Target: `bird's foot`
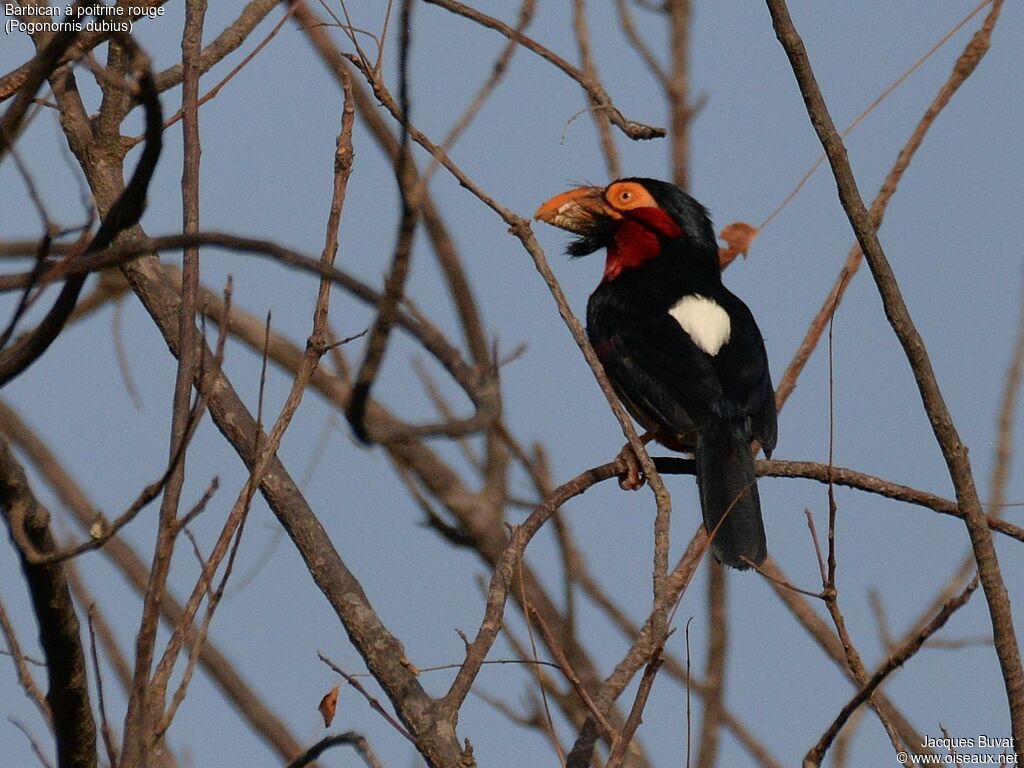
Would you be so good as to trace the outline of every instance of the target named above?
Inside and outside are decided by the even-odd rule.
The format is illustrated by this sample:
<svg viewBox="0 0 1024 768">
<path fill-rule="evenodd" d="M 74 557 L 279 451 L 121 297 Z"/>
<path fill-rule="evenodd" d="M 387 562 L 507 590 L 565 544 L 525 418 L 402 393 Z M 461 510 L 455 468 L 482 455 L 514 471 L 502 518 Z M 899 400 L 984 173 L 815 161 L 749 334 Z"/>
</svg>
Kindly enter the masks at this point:
<svg viewBox="0 0 1024 768">
<path fill-rule="evenodd" d="M 617 461 L 623 462 L 627 468 L 618 478 L 619 485 L 622 490 L 636 491 L 642 488 L 646 481 L 640 462 L 633 448 L 627 443 L 618 454 Z"/>
</svg>

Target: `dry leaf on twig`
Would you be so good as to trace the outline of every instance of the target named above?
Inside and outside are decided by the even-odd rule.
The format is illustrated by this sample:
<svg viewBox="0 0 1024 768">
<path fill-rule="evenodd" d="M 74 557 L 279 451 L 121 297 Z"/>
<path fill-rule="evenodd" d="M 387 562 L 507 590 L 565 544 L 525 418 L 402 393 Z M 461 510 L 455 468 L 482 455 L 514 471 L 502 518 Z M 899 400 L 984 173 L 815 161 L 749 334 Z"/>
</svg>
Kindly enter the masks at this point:
<svg viewBox="0 0 1024 768">
<path fill-rule="evenodd" d="M 337 702 L 339 691 L 339 686 L 334 686 L 321 700 L 318 706 L 319 711 L 323 717 L 325 728 L 330 726 L 336 714 Z"/>
<path fill-rule="evenodd" d="M 719 252 L 720 268 L 724 270 L 737 256 L 741 255 L 745 258 L 750 247 L 759 232 L 757 228 L 744 222 L 735 222 L 725 227 L 721 232 L 718 237 L 726 243 L 726 247 L 720 247 Z"/>
</svg>

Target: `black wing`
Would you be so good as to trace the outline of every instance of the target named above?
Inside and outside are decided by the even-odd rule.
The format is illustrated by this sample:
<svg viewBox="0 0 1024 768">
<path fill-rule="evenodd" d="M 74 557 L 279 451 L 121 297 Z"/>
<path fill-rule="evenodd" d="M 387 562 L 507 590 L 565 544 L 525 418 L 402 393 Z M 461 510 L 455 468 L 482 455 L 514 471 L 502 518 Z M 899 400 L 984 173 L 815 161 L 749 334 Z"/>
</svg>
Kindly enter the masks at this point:
<svg viewBox="0 0 1024 768">
<path fill-rule="evenodd" d="M 620 293 L 601 285 L 588 302 L 588 335 L 613 385 L 635 417 L 647 428 L 660 428 L 677 436 L 702 429 L 714 404 L 722 398 L 722 389 L 710 359 L 667 312 L 646 312 L 624 300 Z"/>
<path fill-rule="evenodd" d="M 763 338 L 748 307 L 732 293 L 722 287 L 721 294 L 714 297 L 729 314 L 731 326 L 730 339 L 710 361 L 723 387 L 723 402 L 733 406 L 751 419 L 752 437 L 760 443 L 769 456 L 777 441 L 777 416 L 772 382 Z"/>
</svg>

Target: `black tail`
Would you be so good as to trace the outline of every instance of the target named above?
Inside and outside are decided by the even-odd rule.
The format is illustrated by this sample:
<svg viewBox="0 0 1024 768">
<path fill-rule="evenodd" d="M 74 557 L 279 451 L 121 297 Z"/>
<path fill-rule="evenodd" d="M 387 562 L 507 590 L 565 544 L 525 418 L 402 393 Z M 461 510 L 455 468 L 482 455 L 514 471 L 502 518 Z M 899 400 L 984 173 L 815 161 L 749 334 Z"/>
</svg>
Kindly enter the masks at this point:
<svg viewBox="0 0 1024 768">
<path fill-rule="evenodd" d="M 742 569 L 749 567 L 746 560 L 759 566 L 767 556 L 765 531 L 762 518 L 754 468 L 754 461 L 750 448 L 751 439 L 749 427 L 744 421 L 726 420 L 712 417 L 704 430 L 695 451 L 696 473 L 705 527 L 709 534 L 713 534 L 712 551 L 718 561 L 733 568 Z"/>
</svg>

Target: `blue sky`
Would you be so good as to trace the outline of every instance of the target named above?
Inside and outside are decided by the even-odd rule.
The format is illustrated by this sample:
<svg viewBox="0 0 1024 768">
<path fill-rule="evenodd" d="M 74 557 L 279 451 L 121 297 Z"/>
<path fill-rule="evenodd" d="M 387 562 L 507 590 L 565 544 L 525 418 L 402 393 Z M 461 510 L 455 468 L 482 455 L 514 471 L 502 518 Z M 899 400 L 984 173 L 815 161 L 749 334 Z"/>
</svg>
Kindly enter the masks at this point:
<svg viewBox="0 0 1024 768">
<path fill-rule="evenodd" d="M 1009 2 L 995 30 L 992 50 L 932 128 L 887 213 L 880 235 L 970 456 L 983 500 L 988 498 L 997 411 L 1022 297 L 1021 6 Z M 202 227 L 272 239 L 314 256 L 322 246 L 342 98 L 299 31 L 289 25 L 202 113 Z M 696 3 L 693 34 L 692 97 L 708 96 L 693 125 L 690 192 L 711 210 L 717 229 L 736 219 L 758 224 L 789 192 L 821 152 L 765 7 L 757 3 Z M 120 309 L 121 342 L 144 403 L 140 411 L 128 404 L 115 356 L 115 313 L 110 307 L 66 332 L 39 363 L 0 394 L 42 434 L 100 507 L 112 515 L 163 472 L 175 363 L 142 308 L 129 299 Z M 501 371 L 506 419 L 521 440 L 543 442 L 557 482 L 616 455 L 623 438 L 528 256 L 494 214 L 441 171 L 430 186 L 460 249 L 491 335 L 505 353 L 525 343 L 526 353 Z M 480 620 L 479 561 L 436 541 L 380 451 L 359 449 L 339 420 L 305 490 L 344 558 L 417 666 L 459 661 L 458 627 L 471 633 Z M 315 656 L 319 649 L 353 672 L 360 660 L 263 502 L 257 501 L 240 557 L 239 581 L 220 609 L 211 635 L 302 740 L 312 743 L 324 733 L 315 706 L 334 678 Z M 859 272 L 836 316 L 834 332 L 835 462 L 950 497 L 952 489 L 909 370 L 866 269 Z M 497 200 L 523 216 L 574 181 L 607 181 L 589 115 L 567 122 L 586 105 L 579 87 L 529 52 L 518 51 L 508 74 L 451 157 Z M 727 704 L 785 765 L 796 764 L 853 691 L 757 575 L 731 573 Z M 885 654 L 866 595 L 877 589 L 896 634 L 928 602 L 968 547 L 960 521 L 853 491 L 839 490 L 839 595 L 859 649 L 872 667 Z M 854 240 L 824 166 L 725 277 L 758 317 L 776 380 L 790 360 Z M 844 126 L 973 7 L 973 3 L 793 3 L 792 12 L 837 125 Z M 922 733 L 968 737 L 1010 735 L 997 658 L 989 647 L 925 649 L 884 688 Z M 425 133 L 440 139 L 487 75 L 504 39 L 430 5 L 414 7 L 411 115 Z M 649 610 L 653 498 L 605 484 L 567 505 L 567 518 L 593 571 L 637 621 Z M 978 16 L 877 109 L 846 141 L 862 194 L 869 201 L 982 16 Z M 341 229 L 340 266 L 377 285 L 390 257 L 399 203 L 380 153 L 361 127 Z M 308 331 L 316 281 L 257 259 L 210 251 L 203 254 L 203 282 L 217 289 L 232 274 L 235 302 L 301 342 Z M 200 675 L 171 732 L 171 744 L 197 765 L 278 765 Z M 770 551 L 795 584 L 814 589 L 818 573 L 803 514 L 809 507 L 824 531 L 826 490 L 805 480 L 761 480 Z M 665 126 L 668 114 L 643 65 L 618 33 L 611 4 L 591 3 L 591 32 L 602 80 L 617 106 L 631 119 Z M 777 458 L 826 461 L 829 441 L 828 360 L 820 348 L 781 415 Z M 69 224 L 83 221 L 78 185 L 52 113 L 42 112 L 18 146 L 54 216 Z M 478 701 L 470 700 L 458 724 L 483 765 L 555 765 L 554 755 L 537 735 L 509 726 Z M 218 474 L 223 488 L 195 530 L 208 543 L 245 476 L 213 426 L 205 424 L 190 455 L 186 505 Z M 656 766 L 684 764 L 685 693 L 666 678 L 659 680 L 640 734 Z M 432 412 L 409 363 L 424 353 L 401 339 L 391 349 L 375 394 L 399 415 L 425 422 Z M 173 233 L 180 225 L 180 127 L 171 129 L 142 224 L 151 235 Z M 96 554 L 80 561 L 93 592 L 126 640 L 138 624 L 139 602 L 111 566 Z M 365 732 L 386 765 L 416 764 L 408 746 L 347 689 L 335 729 Z M 578 316 L 601 273 L 601 256 L 572 262 L 561 256 L 568 236 L 540 226 L 537 233 Z M 421 309 L 459 338 L 443 284 L 421 236 L 408 289 Z M 296 477 L 310 465 L 331 412 L 309 394 L 281 451 Z M 0 238 L 37 237 L 39 224 L 11 162 L 0 165 Z M 607 673 L 626 648 L 599 612 L 581 601 L 582 639 Z M 179 58 L 180 6 L 164 17 L 135 27 L 160 70 Z M 575 61 L 567 6 L 542 3 L 530 31 L 539 41 Z M 35 652 L 28 607 L 11 548 L 0 555 L 0 585 L 27 648 Z M 667 176 L 667 142 L 634 143 L 615 135 L 628 175 Z M 673 555 L 681 552 L 699 517 L 691 478 L 673 476 Z M 680 626 L 690 615 L 693 668 L 703 669 L 706 616 L 703 569 L 678 609 Z M 857 729 L 851 766 L 892 764 L 892 748 L 871 715 Z M 17 688 L 11 663 L 0 663 L 2 709 L 42 737 L 43 727 Z M 480 687 L 517 704 L 531 683 L 523 670 L 498 666 L 482 672 Z M 240 346 L 230 346 L 226 368 L 254 409 L 260 361 Z M 942 631 L 945 638 L 977 637 L 990 631 L 981 592 Z M 995 540 L 1020 626 L 1024 574 L 1019 543 Z M 372 316 L 338 290 L 331 322 L 344 335 L 363 331 Z M 551 538 L 540 537 L 527 559 L 555 588 L 559 579 Z M 26 38 L 0 36 L 0 71 L 7 72 L 32 54 Z M 34 764 L 24 737 L 6 721 L 0 729 L 12 766 Z M 148 558 L 155 514 L 149 509 L 125 534 Z M 209 9 L 207 40 L 234 17 L 239 5 L 223 3 Z M 180 595 L 195 577 L 194 561 L 182 552 L 171 581 Z M 666 31 L 648 14 L 636 12 L 645 40 L 660 51 Z M 279 372 L 270 378 L 267 409 L 275 414 L 291 382 Z M 379 29 L 380 7 L 350 8 L 357 26 Z M 745 765 L 742 750 L 726 735 L 720 764 Z M 213 84 L 241 58 L 237 52 L 202 81 Z M 1006 498 L 1024 501 L 1024 478 L 1015 473 Z M 323 765 L 356 765 L 352 754 L 334 752 Z M 428 690 L 444 690 L 448 673 L 431 673 Z M 478 6 L 509 19 L 510 5 L 494 2 Z M 178 91 L 164 95 L 165 112 L 176 110 Z M 38 493 L 61 518 L 50 493 L 37 482 Z M 109 679 L 112 712 L 124 704 Z M 681 631 L 668 650 L 684 656 Z M 397 89 L 393 57 L 385 73 Z M 1006 516 L 1020 524 L 1020 506 Z M 276 14 L 251 39 L 268 32 Z"/>
</svg>

